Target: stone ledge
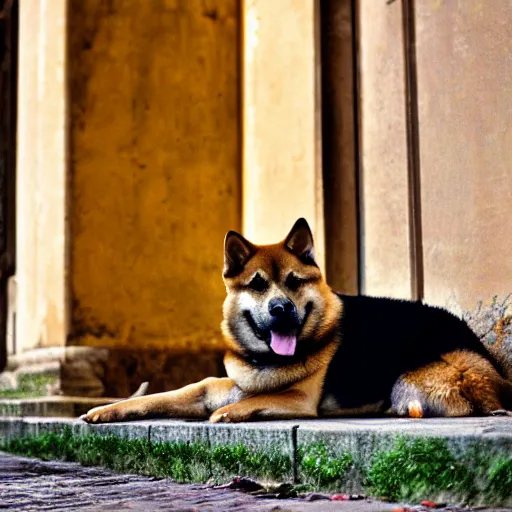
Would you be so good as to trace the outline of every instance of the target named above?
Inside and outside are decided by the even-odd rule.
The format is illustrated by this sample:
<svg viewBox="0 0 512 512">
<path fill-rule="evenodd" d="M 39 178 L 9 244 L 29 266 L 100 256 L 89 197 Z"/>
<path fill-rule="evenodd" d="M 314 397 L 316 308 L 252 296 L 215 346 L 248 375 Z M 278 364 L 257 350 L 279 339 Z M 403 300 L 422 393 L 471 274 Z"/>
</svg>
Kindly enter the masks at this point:
<svg viewBox="0 0 512 512">
<path fill-rule="evenodd" d="M 94 407 L 111 403 L 119 399 L 112 398 L 72 397 L 66 396 L 47 396 L 40 397 L 17 399 L 10 398 L 6 399 L 0 399 L 0 419 L 7 417 L 33 417 L 36 421 L 45 418 L 53 418 L 57 417 L 61 419 L 67 418 L 71 419 L 79 416 Z"/>
<path fill-rule="evenodd" d="M 145 437 L 156 442 L 176 441 L 191 442 L 204 440 L 216 445 L 243 443 L 256 448 L 271 444 L 285 448 L 294 435 L 298 445 L 321 442 L 331 449 L 336 451 L 346 446 L 356 447 L 358 439 L 364 438 L 376 441 L 380 439 L 394 439 L 397 435 L 416 437 L 439 437 L 464 443 L 478 439 L 509 446 L 512 454 L 512 417 L 409 419 L 357 419 L 268 421 L 234 424 L 214 424 L 204 421 L 168 420 L 135 421 L 122 423 L 88 424 L 78 419 L 60 417 L 56 418 L 30 416 L 25 418 L 13 417 L 0 417 L 1 435 L 12 428 L 17 432 L 25 432 L 28 425 L 39 425 L 52 426 L 52 432 L 60 432 L 66 427 L 71 427 L 74 433 L 83 435 L 93 433 L 133 438 Z M 67 403 L 66 397 L 46 397 L 29 401 L 35 403 Z M 96 405 L 114 400 L 115 399 L 79 399 L 72 397 L 71 402 Z M 6 400 L 1 402 L 27 402 L 30 400 Z"/>
<path fill-rule="evenodd" d="M 95 434 L 103 437 L 112 436 L 129 440 L 141 439 L 156 443 L 168 442 L 197 443 L 207 446 L 212 454 L 219 447 L 231 447 L 242 445 L 256 452 L 269 454 L 269 460 L 288 461 L 281 478 L 315 484 L 315 477 L 304 473 L 303 454 L 312 453 L 318 458 L 318 464 L 338 463 L 348 453 L 355 464 L 338 482 L 345 491 L 356 493 L 364 492 L 364 473 L 361 469 L 369 466 L 377 453 L 390 452 L 396 448 L 397 438 L 443 439 L 454 458 L 480 478 L 482 472 L 481 461 L 487 461 L 486 471 L 502 460 L 512 461 L 512 418 L 402 419 L 350 419 L 261 422 L 237 424 L 211 424 L 207 422 L 171 420 L 159 420 L 91 425 L 76 419 L 31 417 L 27 418 L 0 418 L 0 442 L 49 433 L 62 433 L 71 429 L 74 437 Z M 512 490 L 506 504 L 512 504 Z M 260 477 L 257 473 L 245 476 Z M 441 494 L 438 499 L 445 499 L 446 495 Z M 320 452 L 315 451 L 317 446 L 322 447 Z"/>
</svg>

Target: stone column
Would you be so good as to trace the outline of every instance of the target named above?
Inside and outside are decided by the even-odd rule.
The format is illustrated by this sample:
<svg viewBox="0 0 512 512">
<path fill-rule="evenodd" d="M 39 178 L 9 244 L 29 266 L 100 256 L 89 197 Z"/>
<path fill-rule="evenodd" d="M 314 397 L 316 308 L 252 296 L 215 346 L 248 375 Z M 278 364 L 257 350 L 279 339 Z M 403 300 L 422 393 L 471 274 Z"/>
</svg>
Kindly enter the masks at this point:
<svg viewBox="0 0 512 512">
<path fill-rule="evenodd" d="M 58 386 L 60 364 L 57 357 L 47 357 L 47 347 L 56 349 L 65 347 L 68 329 L 67 264 L 67 124 L 66 49 L 66 30 L 67 0 L 32 2 L 19 2 L 19 65 L 18 86 L 17 181 L 16 217 L 17 221 L 16 310 L 14 357 L 9 358 L 8 369 L 24 368 L 44 373 L 49 383 Z M 41 357 L 34 361 L 30 354 L 40 350 Z"/>
</svg>

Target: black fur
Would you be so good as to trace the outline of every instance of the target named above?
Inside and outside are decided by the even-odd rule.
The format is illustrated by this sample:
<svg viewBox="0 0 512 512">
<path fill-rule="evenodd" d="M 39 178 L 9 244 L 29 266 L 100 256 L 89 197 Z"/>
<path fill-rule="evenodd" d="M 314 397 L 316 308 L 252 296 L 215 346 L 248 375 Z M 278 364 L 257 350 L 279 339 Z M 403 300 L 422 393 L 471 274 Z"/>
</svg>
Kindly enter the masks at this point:
<svg viewBox="0 0 512 512">
<path fill-rule="evenodd" d="M 344 306 L 341 322 L 341 343 L 329 367 L 324 386 L 324 396 L 332 395 L 342 408 L 355 408 L 384 400 L 387 408 L 393 385 L 401 374 L 418 368 L 439 359 L 441 355 L 459 349 L 466 349 L 480 354 L 491 361 L 500 374 L 503 374 L 497 362 L 466 323 L 444 309 L 425 305 L 419 302 L 361 296 L 349 296 L 339 294 Z"/>
</svg>

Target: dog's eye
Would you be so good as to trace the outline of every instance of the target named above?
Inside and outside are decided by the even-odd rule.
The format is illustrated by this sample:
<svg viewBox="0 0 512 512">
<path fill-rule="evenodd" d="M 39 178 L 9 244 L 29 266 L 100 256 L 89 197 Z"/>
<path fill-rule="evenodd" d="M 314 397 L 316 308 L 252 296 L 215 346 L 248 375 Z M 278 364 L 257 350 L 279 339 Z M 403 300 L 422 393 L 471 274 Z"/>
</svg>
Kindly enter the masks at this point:
<svg viewBox="0 0 512 512">
<path fill-rule="evenodd" d="M 305 282 L 305 280 L 300 278 L 291 272 L 287 277 L 285 282 L 285 286 L 290 289 L 290 290 L 295 291 Z"/>
<path fill-rule="evenodd" d="M 262 292 L 266 290 L 268 286 L 268 283 L 258 274 L 256 274 L 249 283 L 248 286 L 253 290 L 258 292 Z"/>
</svg>

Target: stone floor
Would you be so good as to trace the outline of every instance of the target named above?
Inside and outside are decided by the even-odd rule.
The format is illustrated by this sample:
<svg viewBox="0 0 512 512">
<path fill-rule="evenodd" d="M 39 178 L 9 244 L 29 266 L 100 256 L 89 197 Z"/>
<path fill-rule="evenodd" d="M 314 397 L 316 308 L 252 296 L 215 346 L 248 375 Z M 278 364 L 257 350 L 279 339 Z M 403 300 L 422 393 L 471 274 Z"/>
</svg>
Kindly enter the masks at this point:
<svg viewBox="0 0 512 512">
<path fill-rule="evenodd" d="M 75 463 L 47 462 L 0 453 L 0 510 L 33 511 L 116 511 L 120 510 L 141 511 L 238 511 L 246 510 L 257 511 L 329 511 L 365 512 L 402 510 L 428 510 L 423 507 L 406 508 L 393 504 L 363 500 L 359 501 L 308 501 L 304 499 L 263 499 L 228 489 L 214 489 L 205 485 L 179 485 L 168 480 L 131 475 L 121 475 L 97 468 L 83 467 Z M 488 511 L 507 509 L 484 509 Z M 453 508 L 449 510 L 463 510 Z"/>
</svg>

